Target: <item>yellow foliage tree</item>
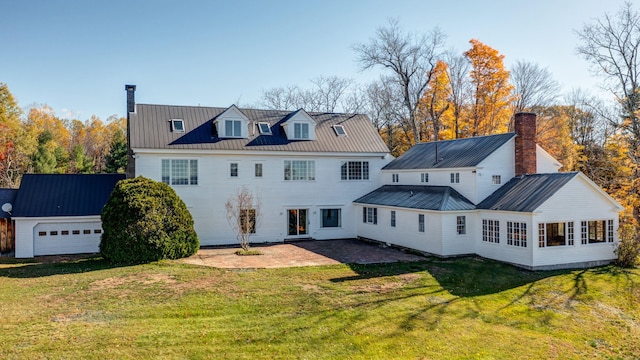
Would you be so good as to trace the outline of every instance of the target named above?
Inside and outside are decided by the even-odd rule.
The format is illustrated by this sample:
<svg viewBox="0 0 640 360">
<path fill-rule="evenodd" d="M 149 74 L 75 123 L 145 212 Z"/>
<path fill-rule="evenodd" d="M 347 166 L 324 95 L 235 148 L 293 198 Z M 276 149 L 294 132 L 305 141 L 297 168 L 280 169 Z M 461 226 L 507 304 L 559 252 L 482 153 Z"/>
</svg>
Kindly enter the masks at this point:
<svg viewBox="0 0 640 360">
<path fill-rule="evenodd" d="M 472 67 L 470 75 L 474 88 L 474 97 L 468 126 L 469 136 L 486 135 L 507 132 L 509 123 L 512 113 L 512 108 L 514 100 L 513 91 L 514 87 L 509 82 L 509 73 L 504 67 L 503 61 L 504 55 L 500 55 L 498 51 L 473 38 L 470 42 L 473 47 L 464 53 L 471 63 Z"/>
<path fill-rule="evenodd" d="M 429 82 L 423 96 L 420 100 L 418 106 L 418 117 L 423 120 L 419 129 L 421 133 L 420 138 L 424 140 L 432 139 L 434 142 L 443 138 L 441 134 L 444 129 L 444 123 L 443 118 L 447 116 L 447 112 L 450 112 L 451 105 L 449 100 L 451 89 L 447 72 L 448 66 L 446 63 L 440 60 L 436 64 Z"/>
</svg>

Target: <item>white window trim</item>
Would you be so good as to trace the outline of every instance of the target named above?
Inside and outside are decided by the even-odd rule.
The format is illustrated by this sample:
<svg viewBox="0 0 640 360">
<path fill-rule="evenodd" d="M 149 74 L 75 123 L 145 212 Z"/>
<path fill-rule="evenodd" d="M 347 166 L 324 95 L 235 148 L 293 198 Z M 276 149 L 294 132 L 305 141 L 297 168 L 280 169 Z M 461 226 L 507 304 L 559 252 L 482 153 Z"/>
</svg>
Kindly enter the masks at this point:
<svg viewBox="0 0 640 360">
<path fill-rule="evenodd" d="M 199 175 L 200 171 L 199 160 L 192 158 L 161 158 L 160 161 L 161 164 L 160 169 L 160 182 L 164 182 L 171 186 L 199 186 L 200 182 Z M 173 161 L 187 161 L 188 184 L 173 184 L 173 180 L 172 171 L 174 166 Z M 169 164 L 168 172 L 169 170 L 168 179 L 168 183 L 164 181 L 163 170 L 163 162 L 168 160 Z M 191 171 L 192 161 L 195 161 L 196 172 L 195 177 L 195 184 L 191 182 L 193 177 Z"/>
<path fill-rule="evenodd" d="M 257 124 L 259 132 L 262 135 L 272 135 L 272 130 L 271 132 L 270 124 L 266 122 L 258 122 Z M 263 131 L 262 125 L 266 125 L 268 131 Z"/>
<path fill-rule="evenodd" d="M 363 160 L 345 160 L 341 161 L 340 174 L 340 181 L 370 181 L 371 178 L 370 173 L 370 165 L 369 161 Z M 349 167 L 349 163 L 359 163 L 361 178 L 359 179 L 354 178 L 350 178 Z M 346 164 L 346 173 L 342 171 Z M 365 162 L 366 164 L 366 174 L 365 171 Z M 346 174 L 346 179 L 345 177 Z"/>
<path fill-rule="evenodd" d="M 183 133 L 185 132 L 184 121 L 183 119 L 171 119 L 171 131 L 174 132 L 179 133 Z M 177 129 L 176 124 L 178 124 L 179 122 L 181 129 Z"/>
</svg>

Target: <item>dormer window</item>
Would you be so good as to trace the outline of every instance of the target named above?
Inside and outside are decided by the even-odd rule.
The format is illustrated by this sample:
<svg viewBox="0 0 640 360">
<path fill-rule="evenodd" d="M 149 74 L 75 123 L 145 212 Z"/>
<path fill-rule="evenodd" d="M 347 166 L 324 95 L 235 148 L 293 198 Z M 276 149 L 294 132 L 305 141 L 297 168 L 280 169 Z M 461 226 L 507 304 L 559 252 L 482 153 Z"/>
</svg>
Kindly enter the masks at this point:
<svg viewBox="0 0 640 360">
<path fill-rule="evenodd" d="M 315 133 L 316 121 L 310 116 L 303 109 L 299 109 L 285 117 L 285 121 L 281 125 L 288 139 L 293 140 L 315 140 Z"/>
<path fill-rule="evenodd" d="M 172 119 L 171 122 L 171 130 L 174 132 L 185 132 L 183 120 L 181 119 Z"/>
<path fill-rule="evenodd" d="M 337 136 L 347 136 L 346 132 L 344 128 L 344 126 L 340 125 L 334 125 L 333 128 Z"/>
<path fill-rule="evenodd" d="M 232 105 L 213 119 L 213 124 L 215 127 L 215 132 L 219 138 L 248 138 L 249 134 L 249 119 L 234 105 Z"/>
<path fill-rule="evenodd" d="M 258 126 L 260 134 L 265 135 L 272 135 L 270 124 L 266 122 L 258 122 Z"/>
<path fill-rule="evenodd" d="M 242 121 L 240 120 L 225 120 L 225 137 L 242 137 Z"/>
<path fill-rule="evenodd" d="M 294 138 L 297 139 L 309 139 L 309 124 L 307 123 L 294 123 Z"/>
</svg>

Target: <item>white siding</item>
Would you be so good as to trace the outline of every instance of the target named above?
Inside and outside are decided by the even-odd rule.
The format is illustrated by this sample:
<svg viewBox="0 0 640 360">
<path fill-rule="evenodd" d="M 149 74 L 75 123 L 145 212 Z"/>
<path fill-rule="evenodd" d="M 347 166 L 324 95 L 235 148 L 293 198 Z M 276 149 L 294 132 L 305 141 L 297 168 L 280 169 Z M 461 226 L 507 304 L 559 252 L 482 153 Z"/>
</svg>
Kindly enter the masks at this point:
<svg viewBox="0 0 640 360">
<path fill-rule="evenodd" d="M 158 181 L 161 181 L 161 159 L 175 158 L 198 159 L 198 186 L 172 186 L 186 204 L 194 219 L 196 232 L 202 245 L 235 244 L 237 241 L 227 221 L 224 205 L 229 196 L 245 185 L 255 195 L 259 195 L 262 213 L 258 221 L 257 232 L 251 238 L 251 242 L 275 242 L 290 238 L 287 233 L 287 209 L 308 209 L 309 217 L 309 234 L 301 237 L 320 239 L 351 238 L 356 236 L 356 225 L 348 219 L 354 219 L 354 209 L 350 202 L 380 186 L 378 175 L 381 169 L 390 159 L 377 156 L 313 156 L 301 154 L 264 155 L 238 154 L 187 154 L 179 156 L 175 154 L 145 154 L 138 150 L 136 162 L 136 175 L 142 175 Z M 315 180 L 305 181 L 284 181 L 284 160 L 315 160 Z M 369 180 L 341 180 L 341 163 L 348 160 L 369 162 Z M 321 210 L 324 208 L 339 208 L 342 212 L 342 226 L 338 228 L 320 228 Z M 229 162 L 238 162 L 238 177 L 229 177 Z M 263 164 L 263 177 L 258 179 L 254 175 L 254 165 L 257 161 Z"/>
<path fill-rule="evenodd" d="M 558 264 L 568 264 L 595 261 L 612 260 L 616 258 L 614 250 L 618 240 L 618 209 L 612 201 L 592 186 L 582 175 L 578 175 L 568 183 L 538 209 L 533 219 L 536 233 L 536 240 L 533 255 L 533 266 L 546 266 Z M 568 222 L 573 220 L 575 228 L 575 238 L 573 247 L 568 245 L 539 248 L 537 240 L 538 223 Z M 614 243 L 586 244 L 581 244 L 580 233 L 580 222 L 591 220 L 609 220 L 614 220 Z"/>
<path fill-rule="evenodd" d="M 16 258 L 29 258 L 39 255 L 92 253 L 99 253 L 99 245 L 102 228 L 99 216 L 90 216 L 86 217 L 33 218 L 15 218 L 16 228 L 16 245 L 15 254 Z M 81 234 L 73 237 L 72 230 L 79 229 Z M 47 231 L 47 236 L 38 236 L 38 231 Z M 58 235 L 54 236 L 50 236 L 50 231 L 58 231 Z M 82 234 L 85 229 L 91 231 L 91 234 Z M 63 230 L 69 231 L 69 235 L 62 235 Z M 100 229 L 100 233 L 95 232 L 96 229 Z"/>
<path fill-rule="evenodd" d="M 447 212 L 442 214 L 442 251 L 439 255 L 448 256 L 470 254 L 475 253 L 475 240 L 477 236 L 475 229 L 477 214 L 474 210 L 473 212 Z M 466 226 L 466 234 L 457 234 L 457 216 L 465 216 Z"/>
<path fill-rule="evenodd" d="M 511 139 L 478 164 L 477 171 L 477 195 L 469 199 L 476 204 L 480 202 L 497 190 L 502 185 L 496 185 L 492 184 L 492 176 L 497 175 L 501 176 L 501 184 L 504 184 L 515 176 L 515 140 Z"/>
<path fill-rule="evenodd" d="M 450 186 L 471 201 L 474 202 L 476 198 L 476 174 L 474 169 L 470 168 L 455 168 L 451 169 L 431 169 L 427 171 L 421 170 L 400 170 L 402 171 L 387 170 L 383 171 L 381 175 L 383 184 L 388 185 L 420 185 L 443 186 Z M 429 183 L 421 183 L 420 173 L 429 172 Z M 459 183 L 451 183 L 451 174 L 459 173 Z M 392 182 L 392 174 L 399 174 L 399 182 L 396 183 Z"/>
<path fill-rule="evenodd" d="M 491 259 L 527 266 L 532 266 L 532 254 L 534 243 L 537 239 L 537 226 L 533 231 L 532 222 L 532 215 L 529 213 L 524 213 L 493 211 L 480 211 L 477 216 L 476 231 L 476 253 L 481 256 Z M 526 223 L 527 231 L 527 247 L 520 247 L 507 244 L 507 221 Z M 499 243 L 483 242 L 483 235 L 482 220 L 499 220 Z"/>
<path fill-rule="evenodd" d="M 384 207 L 377 207 L 377 224 L 368 224 L 363 222 L 362 215 L 363 206 L 359 205 L 354 207 L 359 216 L 356 219 L 358 236 L 404 247 L 435 254 L 442 254 L 442 214 L 437 212 L 431 212 L 407 209 Z M 419 232 L 419 214 L 425 215 L 425 232 Z M 396 210 L 396 227 L 390 227 L 390 214 L 392 210 Z"/>
<path fill-rule="evenodd" d="M 537 173 L 554 173 L 558 171 L 562 165 L 546 151 L 538 145 L 536 155 L 537 169 Z"/>
</svg>

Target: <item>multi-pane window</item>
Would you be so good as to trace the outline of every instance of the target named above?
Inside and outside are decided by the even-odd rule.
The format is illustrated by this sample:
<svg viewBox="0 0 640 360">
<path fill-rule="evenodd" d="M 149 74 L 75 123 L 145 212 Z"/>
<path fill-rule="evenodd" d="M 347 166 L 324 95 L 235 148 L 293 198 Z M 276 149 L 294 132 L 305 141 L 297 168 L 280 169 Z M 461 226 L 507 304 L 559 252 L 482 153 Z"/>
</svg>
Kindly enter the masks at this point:
<svg viewBox="0 0 640 360">
<path fill-rule="evenodd" d="M 309 124 L 307 123 L 294 123 L 294 138 L 297 139 L 308 139 L 309 137 Z"/>
<path fill-rule="evenodd" d="M 321 209 L 321 227 L 325 228 L 332 227 L 341 227 L 341 209 Z"/>
<path fill-rule="evenodd" d="M 240 120 L 226 120 L 225 123 L 225 137 L 241 137 L 242 135 L 242 121 Z"/>
<path fill-rule="evenodd" d="M 399 181 L 399 174 L 395 173 L 393 174 L 392 175 L 392 182 L 394 183 L 398 183 Z"/>
<path fill-rule="evenodd" d="M 421 173 L 421 182 L 424 183 L 428 183 L 429 181 L 429 173 Z"/>
<path fill-rule="evenodd" d="M 501 183 L 501 175 L 492 175 L 492 184 L 495 185 L 500 185 Z"/>
<path fill-rule="evenodd" d="M 559 222 L 557 223 L 539 223 L 538 227 L 539 247 L 561 246 L 572 245 L 574 244 L 574 222 Z"/>
<path fill-rule="evenodd" d="M 396 227 L 396 212 L 395 210 L 391 210 L 390 215 L 390 222 L 391 220 L 390 226 L 392 227 Z"/>
<path fill-rule="evenodd" d="M 607 220 L 607 241 L 609 242 L 613 242 L 614 240 L 614 222 L 612 219 L 608 219 L 610 220 Z"/>
<path fill-rule="evenodd" d="M 499 220 L 482 219 L 482 240 L 486 242 L 499 243 Z"/>
<path fill-rule="evenodd" d="M 377 208 L 365 207 L 363 207 L 363 223 L 376 224 L 377 224 Z"/>
<path fill-rule="evenodd" d="M 262 177 L 263 175 L 263 164 L 261 163 L 255 163 L 254 166 L 254 176 L 257 177 Z"/>
<path fill-rule="evenodd" d="M 369 161 L 346 161 L 342 162 L 341 169 L 341 180 L 369 180 Z"/>
<path fill-rule="evenodd" d="M 421 232 L 425 232 L 425 218 L 424 214 L 418 214 L 418 231 Z"/>
<path fill-rule="evenodd" d="M 527 230 L 526 223 L 522 222 L 517 222 L 507 221 L 507 245 L 519 247 L 527 247 Z"/>
<path fill-rule="evenodd" d="M 567 222 L 567 242 L 569 246 L 573 246 L 575 242 L 574 237 L 575 239 L 574 228 L 574 222 Z"/>
<path fill-rule="evenodd" d="M 466 216 L 457 216 L 456 223 L 456 227 L 457 233 L 458 235 L 462 235 L 466 234 Z"/>
<path fill-rule="evenodd" d="M 450 173 L 450 183 L 460 183 L 460 173 Z"/>
<path fill-rule="evenodd" d="M 238 177 L 238 163 L 230 163 L 230 171 L 229 176 L 232 177 Z"/>
<path fill-rule="evenodd" d="M 197 160 L 179 159 L 162 159 L 161 164 L 161 173 L 162 182 L 171 185 L 198 185 L 198 164 Z"/>
<path fill-rule="evenodd" d="M 614 238 L 613 224 L 613 220 L 599 220 L 593 221 L 581 221 L 581 240 L 582 244 L 600 243 L 609 242 L 613 242 Z"/>
<path fill-rule="evenodd" d="M 315 161 L 299 160 L 284 160 L 284 180 L 315 180 Z"/>
</svg>

